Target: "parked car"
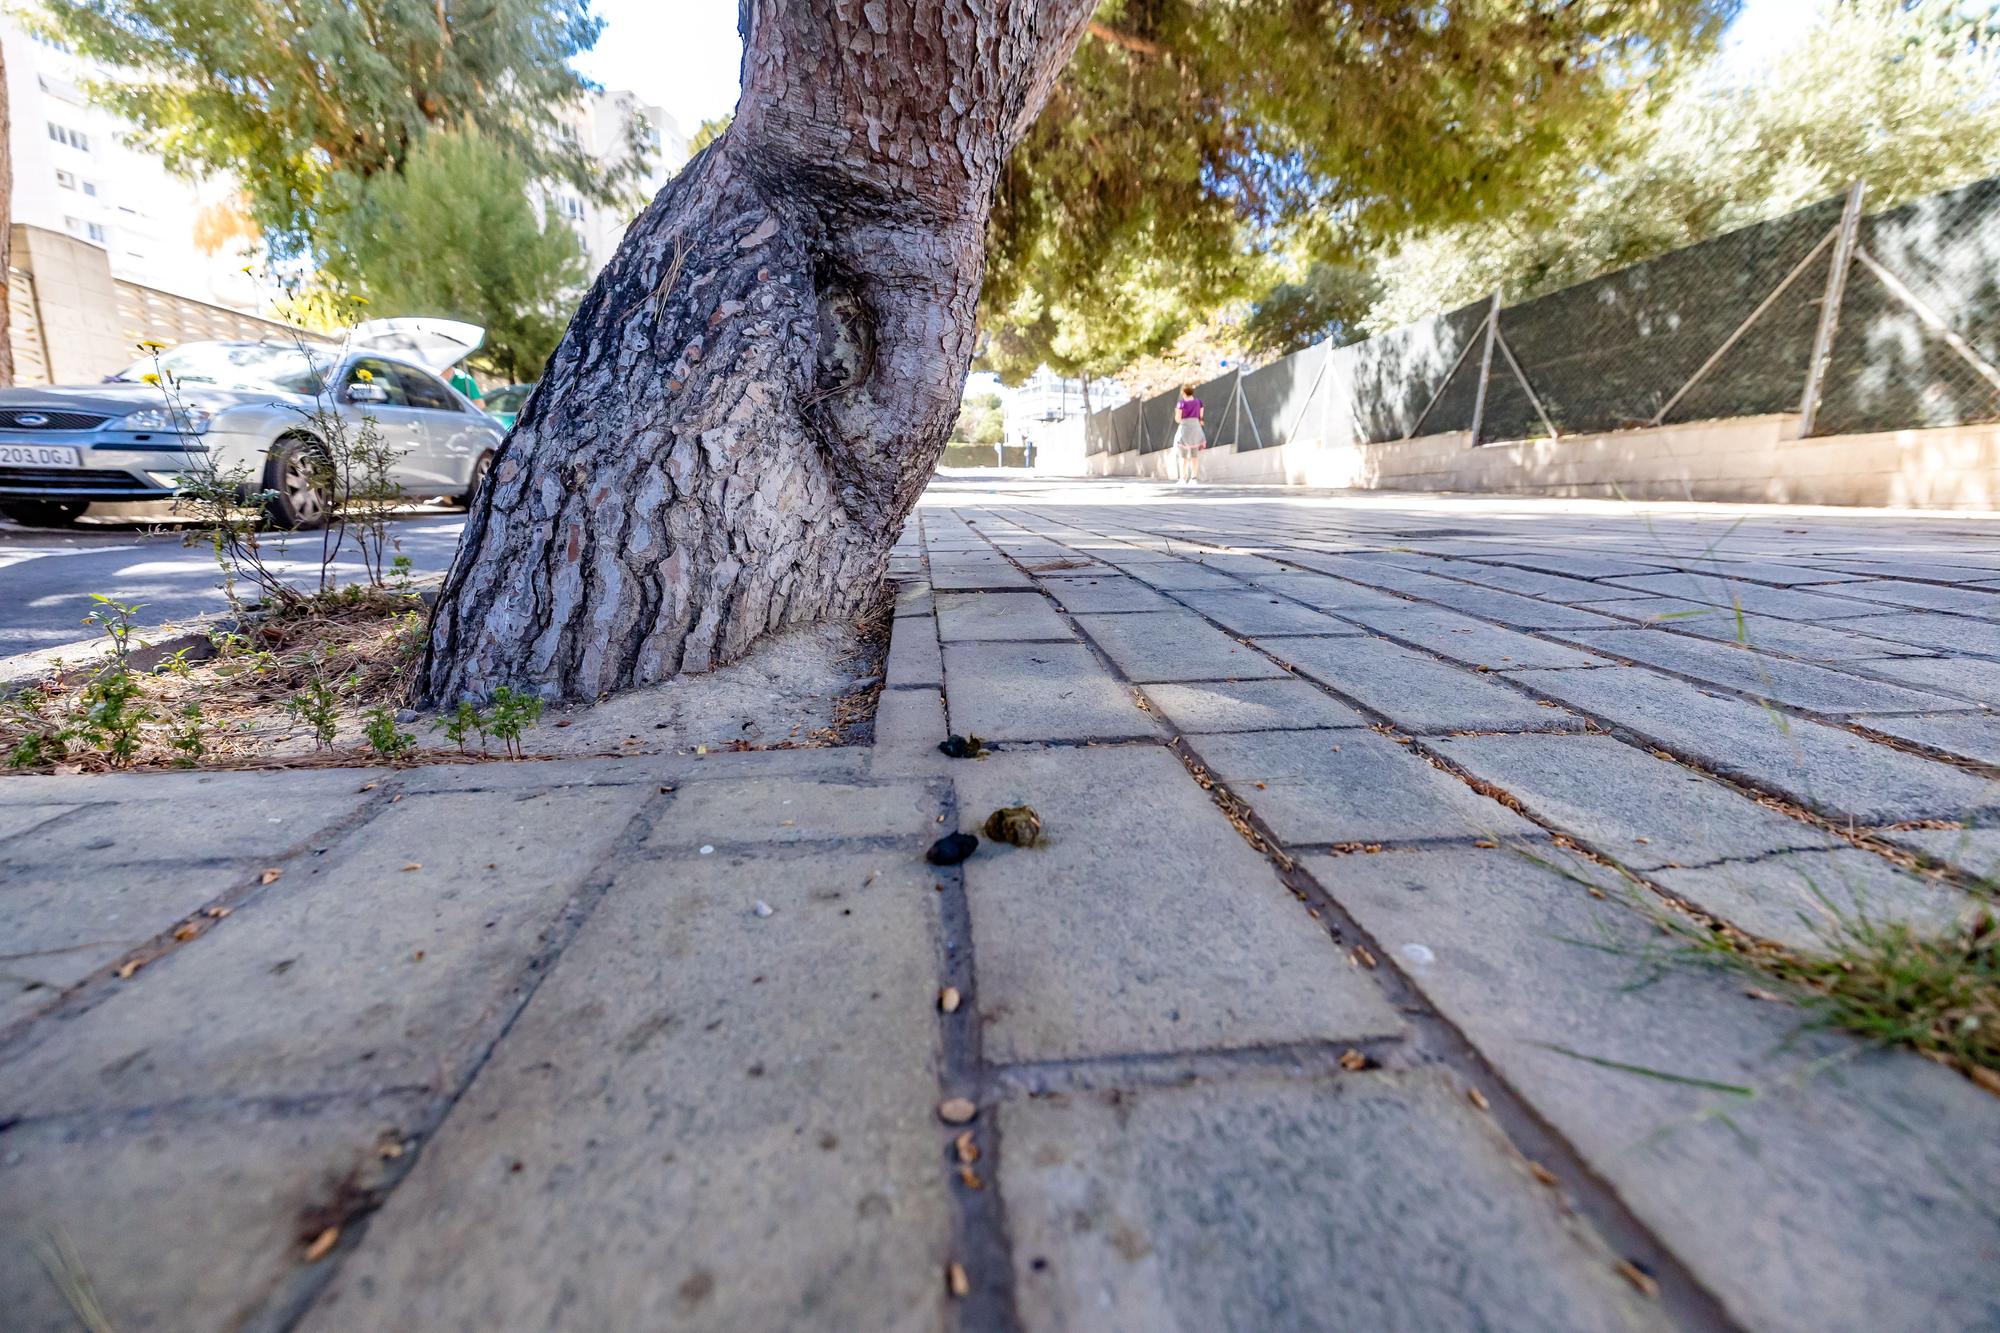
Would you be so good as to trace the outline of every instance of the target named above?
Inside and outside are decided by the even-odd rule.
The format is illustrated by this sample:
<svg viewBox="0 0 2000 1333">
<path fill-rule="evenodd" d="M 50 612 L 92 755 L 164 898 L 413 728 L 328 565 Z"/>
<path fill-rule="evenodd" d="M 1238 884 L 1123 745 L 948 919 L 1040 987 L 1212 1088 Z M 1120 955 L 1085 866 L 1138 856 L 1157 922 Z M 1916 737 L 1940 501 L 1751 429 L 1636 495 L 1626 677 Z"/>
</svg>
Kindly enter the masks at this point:
<svg viewBox="0 0 2000 1333">
<path fill-rule="evenodd" d="M 401 454 L 391 476 L 411 498 L 442 496 L 470 505 L 485 477 L 505 431 L 435 374 L 476 347 L 482 330 L 446 321 L 389 320 L 360 325 L 344 344 L 304 342 L 202 342 L 185 344 L 137 362 L 101 384 L 0 389 L 0 514 L 26 525 L 48 527 L 72 524 L 93 501 L 170 501 L 178 475 L 198 467 L 197 456 L 224 473 L 240 464 L 248 468 L 248 491 L 269 490 L 269 519 L 283 527 L 316 527 L 327 521 L 330 500 L 311 483 L 310 450 L 327 447 L 312 416 L 330 408 L 356 429 L 367 416 Z M 171 380 L 173 396 L 147 378 L 158 371 Z"/>
<path fill-rule="evenodd" d="M 519 412 L 536 386 L 532 383 L 522 384 L 510 384 L 487 394 L 482 403 L 483 409 L 501 422 L 506 429 L 512 430 Z"/>
</svg>

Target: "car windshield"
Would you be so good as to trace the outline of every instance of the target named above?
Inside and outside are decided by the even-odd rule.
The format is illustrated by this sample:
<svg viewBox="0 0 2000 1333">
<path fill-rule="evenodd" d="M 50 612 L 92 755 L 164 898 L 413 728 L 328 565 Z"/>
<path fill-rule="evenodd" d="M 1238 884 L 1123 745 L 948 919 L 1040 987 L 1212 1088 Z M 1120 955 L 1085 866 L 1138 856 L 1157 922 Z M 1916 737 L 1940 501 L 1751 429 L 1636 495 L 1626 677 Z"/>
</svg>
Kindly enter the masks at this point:
<svg viewBox="0 0 2000 1333">
<path fill-rule="evenodd" d="M 202 342 L 185 344 L 137 362 L 112 378 L 121 382 L 141 382 L 149 374 L 160 373 L 175 382 L 241 389 L 272 389 L 299 394 L 317 394 L 336 357 L 330 349 L 263 343 Z"/>
<path fill-rule="evenodd" d="M 489 412 L 517 412 L 530 392 L 533 386 L 511 386 L 497 391 L 487 396 L 484 404 Z"/>
</svg>

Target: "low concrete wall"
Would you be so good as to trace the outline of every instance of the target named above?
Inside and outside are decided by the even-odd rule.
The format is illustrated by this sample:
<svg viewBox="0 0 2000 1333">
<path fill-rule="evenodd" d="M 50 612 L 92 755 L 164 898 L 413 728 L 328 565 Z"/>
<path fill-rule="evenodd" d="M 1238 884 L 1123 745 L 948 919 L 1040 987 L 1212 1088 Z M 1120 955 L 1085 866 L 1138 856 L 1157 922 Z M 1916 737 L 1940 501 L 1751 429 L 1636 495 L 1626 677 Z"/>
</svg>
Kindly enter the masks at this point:
<svg viewBox="0 0 2000 1333">
<path fill-rule="evenodd" d="M 1796 415 L 1781 414 L 1580 436 L 1472 446 L 1465 432 L 1380 444 L 1326 446 L 1314 439 L 1244 453 L 1228 446 L 1206 450 L 1201 471 L 1206 481 L 1339 488 L 1613 498 L 1976 509 L 2000 508 L 2000 424 L 1798 439 Z M 1168 477 L 1168 450 L 1091 455 L 1083 460 L 1083 476 Z"/>
</svg>

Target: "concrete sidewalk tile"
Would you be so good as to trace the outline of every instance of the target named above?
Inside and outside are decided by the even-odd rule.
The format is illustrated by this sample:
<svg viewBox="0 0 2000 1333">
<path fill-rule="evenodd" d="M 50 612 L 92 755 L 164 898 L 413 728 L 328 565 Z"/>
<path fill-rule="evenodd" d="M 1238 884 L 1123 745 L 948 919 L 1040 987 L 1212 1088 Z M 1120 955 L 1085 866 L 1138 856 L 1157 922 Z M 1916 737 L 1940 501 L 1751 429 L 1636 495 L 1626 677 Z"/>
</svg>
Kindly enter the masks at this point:
<svg viewBox="0 0 2000 1333">
<path fill-rule="evenodd" d="M 1422 734 L 1460 730 L 1558 730 L 1576 728 L 1581 724 L 1563 710 L 1543 707 L 1533 699 L 1473 671 L 1445 663 L 1425 654 L 1376 637 L 1320 640 L 1273 640 L 1266 647 L 1299 672 L 1383 715 L 1399 726 Z"/>
<path fill-rule="evenodd" d="M 1540 832 L 1512 811 L 1435 768 L 1419 756 L 1372 731 L 1250 733 L 1202 737 L 1196 747 L 1203 761 L 1287 843 L 1321 844 L 1447 838 L 1496 838 Z"/>
<path fill-rule="evenodd" d="M 1891 831 L 1881 835 L 1889 842 L 1916 851 L 1928 859 L 1954 866 L 1985 882 L 1984 887 L 1989 894 L 2000 894 L 2000 823 L 1954 829 L 1926 829 Z"/>
<path fill-rule="evenodd" d="M 1475 735 L 1440 739 L 1435 748 L 1445 759 L 1516 798 L 1529 813 L 1625 865 L 1643 870 L 1678 862 L 1684 865 L 1761 856 L 1773 852 L 1847 845 L 1807 823 L 1773 811 L 1709 778 L 1605 735 Z"/>
<path fill-rule="evenodd" d="M 1636 733 L 1647 742 L 1690 757 L 1703 766 L 1835 817 L 1870 825 L 1960 816 L 2000 808 L 2000 787 L 1954 767 L 1894 749 L 1825 724 L 1784 716 L 1756 703 L 1708 694 L 1693 686 L 1643 668 L 1614 668 L 1587 672 L 1520 672 L 1515 677 L 1542 693 Z"/>
<path fill-rule="evenodd" d="M 1855 724 L 1920 744 L 1932 749 L 2000 768 L 2000 715 L 1982 712 L 1920 716 L 1879 717 L 1860 715 L 1851 719 Z M 2000 671 L 2000 664 L 1994 664 L 1996 671 Z"/>
<path fill-rule="evenodd" d="M 1258 577 L 1255 581 L 1257 587 L 1266 588 L 1317 609 L 1339 613 L 1374 607 L 1392 609 L 1412 605 L 1408 601 L 1378 590 L 1364 587 L 1324 574 L 1291 573 Z"/>
<path fill-rule="evenodd" d="M 937 1329 L 943 1318 L 943 1272 L 954 1221 L 939 1158 L 934 897 L 920 861 L 900 855 L 769 853 L 751 860 L 690 857 L 671 866 L 628 865 L 411 1173 L 372 1221 L 363 1243 L 301 1326 L 306 1330 L 388 1329 Z"/>
<path fill-rule="evenodd" d="M 235 1097 L 358 1089 L 449 1086 L 492 1036 L 526 965 L 598 856 L 613 844 L 653 788 L 553 792 L 518 800 L 478 793 L 409 797 L 308 865 L 298 864 L 201 937 L 149 964 L 128 981 L 112 981 L 110 997 L 0 1068 L 0 1116 L 139 1107 L 186 1097 Z"/>
<path fill-rule="evenodd" d="M 1840 669 L 1863 678 L 1882 678 L 1915 687 L 1947 693 L 2000 709 L 2000 663 L 1974 658 L 1930 657 L 1897 657 L 1844 663 Z"/>
<path fill-rule="evenodd" d="M 1344 966 L 1338 949 L 1169 752 L 1159 746 L 1009 753 L 953 769 L 964 825 L 972 829 L 995 808 L 1026 803 L 1043 815 L 1046 844 L 1029 850 L 985 841 L 965 868 L 985 1054 L 990 1061 L 1015 1062 L 1392 1035 L 1403 1026 L 1364 972 Z"/>
<path fill-rule="evenodd" d="M 1519 1095 L 1572 1143 L 1633 1211 L 1747 1327 L 1884 1331 L 2000 1325 L 2000 1289 L 1990 1281 L 2000 1219 L 1968 1181 L 2000 1179 L 2000 1102 L 1955 1072 L 1905 1051 L 1873 1050 L 1832 1032 L 1803 1029 L 1796 1009 L 1744 996 L 1742 981 L 1707 968 L 1651 966 L 1663 943 L 1657 931 L 1616 896 L 1594 900 L 1580 885 L 1516 856 L 1441 851 L 1313 859 L 1310 868 Z M 1579 860 L 1571 870 L 1588 879 L 1593 868 Z"/>
<path fill-rule="evenodd" d="M 1189 611 L 1154 614 L 1081 615 L 1076 620 L 1085 633 L 1135 682 L 1276 678 L 1286 673 L 1257 651 L 1209 625 Z"/>
<path fill-rule="evenodd" d="M 1974 586 L 1944 586 L 1888 580 L 1872 580 L 1845 585 L 1835 590 L 1839 596 L 1856 598 L 1897 608 L 1950 612 L 1989 619 L 2000 619 L 2000 595 Z"/>
<path fill-rule="evenodd" d="M 267 859 L 307 841 L 361 809 L 370 796 L 358 790 L 371 776 L 339 771 L 338 779 L 297 794 L 289 783 L 250 780 L 231 774 L 207 774 L 210 778 L 236 777 L 237 781 L 184 790 L 181 795 L 162 790 L 156 799 L 122 799 L 112 803 L 95 803 L 0 843 L 0 859 L 25 863 L 86 862 L 97 865 L 165 860 L 241 861 Z"/>
<path fill-rule="evenodd" d="M 682 780 L 669 804 L 654 818 L 642 844 L 645 849 L 768 845 L 807 841 L 836 841 L 855 838 L 916 837 L 933 832 L 939 801 L 918 783 L 772 778 Z"/>
<path fill-rule="evenodd" d="M 942 683 L 942 665 L 935 621 L 928 617 L 897 617 L 893 623 L 890 649 L 885 662 L 885 682 L 891 688 L 909 685 L 938 685 Z"/>
<path fill-rule="evenodd" d="M 982 543 L 982 552 L 941 552 L 934 549 L 930 558 L 931 583 L 935 592 L 991 589 L 1032 588 L 1031 580 L 1014 566 Z"/>
<path fill-rule="evenodd" d="M 1740 607 L 1744 612 L 1812 623 L 1833 620 L 1855 620 L 1869 615 L 1868 604 L 1819 593 L 1774 588 L 1707 575 L 1667 573 L 1637 577 L 1619 578 L 1603 585 L 1608 591 L 1616 587 L 1628 590 L 1614 595 L 1626 598 L 1631 591 L 1727 608 Z"/>
<path fill-rule="evenodd" d="M 1464 665 L 1483 666 L 1494 671 L 1533 667 L 1561 668 L 1603 666 L 1603 660 L 1578 650 L 1498 627 L 1452 611 L 1407 604 L 1404 608 L 1349 611 L 1349 617 L 1382 635 L 1390 636 Z"/>
<path fill-rule="evenodd" d="M 1879 856 L 1849 847 L 1836 850 L 1789 852 L 1753 861 L 1684 869 L 1658 869 L 1647 873 L 1664 887 L 1746 931 L 1805 952 L 1825 952 L 1847 922 L 1908 923 L 1927 933 L 1944 930 L 1976 902 L 1962 891 L 1929 878 L 1907 874 Z"/>
<path fill-rule="evenodd" d="M 1051 576 L 1042 579 L 1041 586 L 1063 609 L 1075 613 L 1169 611 L 1176 606 L 1160 593 L 1135 580 L 1123 576 L 1076 578 Z"/>
<path fill-rule="evenodd" d="M 874 745 L 876 749 L 930 748 L 946 738 L 942 692 L 935 688 L 921 687 L 906 689 L 884 690 L 879 697 L 874 725 Z"/>
<path fill-rule="evenodd" d="M 1190 591 L 1176 594 L 1183 604 L 1220 624 L 1225 630 L 1238 635 L 1351 635 L 1359 632 L 1351 625 L 1273 594 L 1261 588 L 1246 586 L 1234 591 Z"/>
<path fill-rule="evenodd" d="M 1579 629 L 1616 627 L 1618 622 L 1596 612 L 1522 596 L 1492 588 L 1440 580 L 1438 586 L 1426 589 L 1422 595 L 1428 602 L 1436 603 L 1460 612 L 1520 629 Z"/>
<path fill-rule="evenodd" d="M 1507 1140 L 1443 1075 L 1429 1071 L 1400 1075 L 1364 1074 L 1314 1081 L 1271 1078 L 1013 1102 L 1001 1108 L 1002 1168 L 1021 1313 L 1028 1328 L 1117 1331 L 1515 1328 L 1582 1333 L 1672 1326 L 1614 1273 L 1615 1256 L 1532 1175 Z"/>
<path fill-rule="evenodd" d="M 0 806 L 0 861 L 8 856 L 7 841 L 36 829 L 45 824 L 83 808 L 81 805 L 50 802 Z"/>
<path fill-rule="evenodd" d="M 1914 612 L 1885 615 L 1871 615 L 1849 622 L 1849 626 L 1858 632 L 1956 655 L 1971 654 L 2000 659 L 2000 623 L 1968 617 L 1928 612 Z M 2000 663 L 1994 663 L 1995 669 L 2000 671 Z"/>
<path fill-rule="evenodd" d="M 88 1287 L 111 1329 L 254 1328 L 274 1295 L 300 1272 L 315 1215 L 340 1214 L 342 1182 L 362 1194 L 379 1181 L 387 1164 L 378 1151 L 383 1135 L 409 1130 L 420 1114 L 409 1098 L 383 1098 L 265 1116 L 242 1106 L 207 1107 L 192 1117 L 159 1112 L 134 1123 L 121 1117 L 62 1119 L 9 1126 L 0 1174 L 0 1290 L 7 1293 L 6 1327 L 16 1333 L 66 1333 L 86 1326 L 42 1256 L 56 1239 L 67 1245 L 76 1268 L 65 1276 Z"/>
<path fill-rule="evenodd" d="M 949 593 L 938 595 L 938 636 L 942 642 L 1009 640 L 1072 640 L 1076 637 L 1049 601 L 1037 591 L 957 594 Z"/>
<path fill-rule="evenodd" d="M 921 616 L 933 614 L 934 608 L 934 597 L 928 580 L 912 578 L 897 584 L 894 600 L 894 617 L 900 617 L 914 615 Z"/>
<path fill-rule="evenodd" d="M 950 725 L 957 733 L 1004 741 L 1071 740 L 1147 735 L 1153 732 L 1156 724 L 1138 708 L 1127 688 L 1105 671 L 1083 644 L 953 644 L 944 651 L 948 682 L 946 694 Z"/>
<path fill-rule="evenodd" d="M 1127 565 L 1127 572 L 1137 579 L 1163 591 L 1204 590 L 1233 590 L 1243 586 L 1241 581 L 1223 573 L 1183 559 L 1165 559 L 1151 562 L 1132 562 Z"/>
<path fill-rule="evenodd" d="M 1308 683 L 1295 679 L 1205 682 L 1190 684 L 1157 683 L 1146 687 L 1145 694 L 1177 731 L 1190 734 L 1246 731 L 1367 727 L 1368 718 Z"/>
<path fill-rule="evenodd" d="M 1744 642 L 1754 648 L 1822 664 L 1836 664 L 1894 656 L 1920 656 L 1930 650 L 1854 633 L 1839 627 L 1844 621 L 1821 626 L 1763 616 L 1745 616 L 1740 626 L 1734 612 L 1723 608 L 1687 608 L 1698 613 L 1685 616 L 1664 608 L 1652 614 L 1672 614 L 1675 618 L 1658 623 L 1674 632 L 1727 643 Z"/>
<path fill-rule="evenodd" d="M 1450 561 L 1449 573 L 1451 577 L 1534 598 L 1547 598 L 1562 604 L 1587 604 L 1631 597 L 1631 590 L 1510 565 L 1486 563 L 1476 560 Z"/>
<path fill-rule="evenodd" d="M 1838 714 L 1868 711 L 1914 711 L 1952 707 L 1955 701 L 1903 687 L 1862 681 L 1851 675 L 1755 652 L 1732 642 L 1716 642 L 1652 628 L 1611 631 L 1559 632 L 1555 636 L 1608 655 L 1745 692 L 1751 696 L 1823 714 Z"/>
</svg>

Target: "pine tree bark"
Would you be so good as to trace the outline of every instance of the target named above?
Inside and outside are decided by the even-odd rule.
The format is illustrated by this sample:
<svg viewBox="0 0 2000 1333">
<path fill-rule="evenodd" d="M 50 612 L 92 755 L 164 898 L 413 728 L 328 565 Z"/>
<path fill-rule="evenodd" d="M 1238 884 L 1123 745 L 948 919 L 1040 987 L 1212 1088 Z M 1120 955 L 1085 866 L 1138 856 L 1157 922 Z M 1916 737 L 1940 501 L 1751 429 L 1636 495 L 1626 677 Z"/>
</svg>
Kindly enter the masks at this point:
<svg viewBox="0 0 2000 1333">
<path fill-rule="evenodd" d="M 933 470 L 955 416 L 973 349 L 986 219 L 1003 160 L 1040 109 L 1095 6 L 1087 0 L 742 0 L 743 88 L 734 123 L 659 193 L 587 296 L 497 460 L 435 610 L 420 692 L 435 705 L 513 685 L 554 697 L 587 698 L 723 664 L 781 626 L 856 615 L 879 593 L 890 543 Z"/>
<path fill-rule="evenodd" d="M 15 372 L 11 335 L 11 197 L 12 187 L 11 144 L 11 109 L 7 85 L 4 52 L 0 52 L 0 388 L 14 386 Z"/>
</svg>

